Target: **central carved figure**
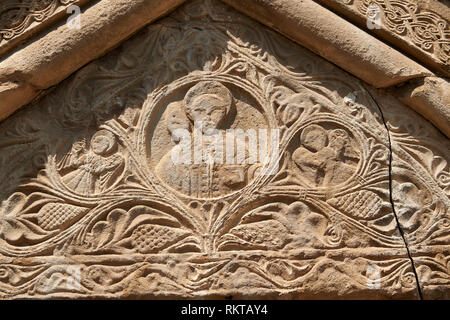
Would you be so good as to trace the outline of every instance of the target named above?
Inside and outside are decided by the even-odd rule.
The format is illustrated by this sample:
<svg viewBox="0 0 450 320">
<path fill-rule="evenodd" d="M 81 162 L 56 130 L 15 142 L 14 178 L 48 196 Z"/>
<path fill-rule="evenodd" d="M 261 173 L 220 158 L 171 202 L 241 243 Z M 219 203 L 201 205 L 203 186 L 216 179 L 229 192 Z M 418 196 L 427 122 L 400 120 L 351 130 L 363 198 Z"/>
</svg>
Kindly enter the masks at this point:
<svg viewBox="0 0 450 320">
<path fill-rule="evenodd" d="M 225 151 L 231 151 L 226 146 L 224 125 L 234 105 L 234 99 L 229 89 L 217 81 L 201 81 L 188 91 L 183 101 L 171 103 L 168 107 L 167 128 L 172 136 L 172 141 L 179 144 L 162 157 L 156 168 L 156 173 L 160 179 L 174 189 L 188 196 L 198 198 L 211 198 L 228 194 L 245 186 L 253 178 L 255 165 L 249 165 L 247 160 L 248 156 L 248 148 L 245 148 L 244 161 L 237 162 L 234 153 L 234 140 L 232 145 L 233 152 L 231 164 L 229 160 L 229 155 L 225 155 Z M 184 161 L 178 162 L 173 160 L 177 155 L 184 156 Z M 236 144 L 245 143 L 237 138 Z M 181 155 L 180 150 L 184 150 L 185 154 Z M 187 137 L 182 133 L 187 133 Z"/>
</svg>

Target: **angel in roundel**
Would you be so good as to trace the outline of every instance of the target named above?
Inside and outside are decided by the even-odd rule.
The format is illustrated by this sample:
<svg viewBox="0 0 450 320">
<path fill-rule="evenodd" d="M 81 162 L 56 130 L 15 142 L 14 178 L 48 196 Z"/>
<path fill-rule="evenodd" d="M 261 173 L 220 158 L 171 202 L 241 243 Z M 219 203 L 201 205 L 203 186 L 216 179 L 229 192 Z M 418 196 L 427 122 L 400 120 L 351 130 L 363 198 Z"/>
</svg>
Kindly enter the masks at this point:
<svg viewBox="0 0 450 320">
<path fill-rule="evenodd" d="M 348 133 L 342 129 L 327 130 L 321 126 L 316 124 L 312 124 L 305 128 L 302 132 L 300 139 L 301 146 L 294 151 L 292 159 L 296 165 L 301 177 L 313 186 L 318 186 L 325 187 L 339 184 L 345 182 L 355 173 L 357 163 L 359 160 L 359 155 L 352 145 L 351 139 Z"/>
<path fill-rule="evenodd" d="M 122 171 L 123 171 L 124 159 L 121 155 L 116 153 L 117 149 L 117 143 L 115 135 L 109 131 L 105 130 L 100 130 L 94 134 L 88 147 L 85 140 L 75 143 L 72 147 L 71 152 L 63 158 L 58 167 L 60 171 L 63 175 L 62 179 L 68 188 L 80 194 L 87 195 L 100 193 L 112 186 Z"/>
</svg>

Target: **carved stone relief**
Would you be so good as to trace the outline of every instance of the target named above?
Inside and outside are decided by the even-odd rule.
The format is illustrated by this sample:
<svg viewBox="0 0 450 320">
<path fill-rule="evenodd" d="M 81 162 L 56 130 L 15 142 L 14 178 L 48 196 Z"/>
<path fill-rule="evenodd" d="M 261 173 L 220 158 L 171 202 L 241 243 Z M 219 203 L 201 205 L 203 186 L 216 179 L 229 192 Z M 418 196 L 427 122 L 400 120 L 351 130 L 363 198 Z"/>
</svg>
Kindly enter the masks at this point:
<svg viewBox="0 0 450 320">
<path fill-rule="evenodd" d="M 423 3 L 419 1 L 403 0 L 399 1 L 387 0 L 317 0 L 327 5 L 338 5 L 366 20 L 375 18 L 379 20 L 379 24 L 371 29 L 381 29 L 385 30 L 399 39 L 411 45 L 420 53 L 431 56 L 437 62 L 448 72 L 448 66 L 450 62 L 450 27 L 447 15 L 443 12 L 437 12 L 426 7 L 431 2 Z"/>
<path fill-rule="evenodd" d="M 58 13 L 64 11 L 72 4 L 82 5 L 89 0 L 9 0 L 5 0 L 0 3 L 0 53 L 4 53 L 4 51 L 8 50 L 12 41 L 21 38 L 25 38 L 24 34 L 39 25 L 47 22 Z"/>
<path fill-rule="evenodd" d="M 246 103 L 236 93 L 236 98 L 226 86 L 217 81 L 202 81 L 189 88 L 182 101 L 175 101 L 170 104 L 163 115 L 166 120 L 155 125 L 155 131 L 148 134 L 152 137 L 150 142 L 148 161 L 153 167 L 154 174 L 166 185 L 186 196 L 197 198 L 211 198 L 229 194 L 246 186 L 253 180 L 258 166 L 238 162 L 234 154 L 232 161 L 225 161 L 227 145 L 222 146 L 221 159 L 206 159 L 207 154 L 201 155 L 202 159 L 195 159 L 196 156 L 194 146 L 202 150 L 215 147 L 214 141 L 219 137 L 223 144 L 226 140 L 226 130 L 231 129 L 244 131 L 251 128 L 267 128 L 267 122 L 262 112 L 258 110 L 257 102 L 251 101 L 253 105 Z M 167 150 L 163 149 L 162 146 L 170 146 L 177 129 L 186 129 L 189 133 L 189 141 L 180 142 L 191 145 L 188 163 L 178 163 L 174 165 L 172 155 L 180 145 L 174 146 Z M 196 145 L 194 129 L 203 135 L 201 145 Z M 215 134 L 208 139 L 208 133 L 212 130 L 219 130 Z M 211 150 L 211 156 L 215 156 L 215 150 Z M 233 146 L 238 143 L 233 142 Z M 246 155 L 248 159 L 248 149 Z"/>
<path fill-rule="evenodd" d="M 315 55 L 275 33 L 239 14 L 219 1 L 190 1 L 168 17 L 146 28 L 112 52 L 85 67 L 61 84 L 34 106 L 28 106 L 0 124 L 0 298 L 46 297 L 210 297 L 232 295 L 236 297 L 293 297 L 293 298 L 418 298 L 417 266 L 408 253 L 419 257 L 421 251 L 409 245 L 409 235 L 417 228 L 434 232 L 422 221 L 414 222 L 411 217 L 424 210 L 435 224 L 442 224 L 439 215 L 448 214 L 448 198 L 443 197 L 448 166 L 444 167 L 443 156 L 434 156 L 431 167 L 419 162 L 413 168 L 447 170 L 442 179 L 440 173 L 430 173 L 430 180 L 410 181 L 412 175 L 396 169 L 401 167 L 391 147 L 397 147 L 397 141 L 383 120 L 384 109 L 374 94 L 359 81 Z M 208 148 L 212 144 L 209 138 L 220 136 L 225 151 L 229 142 L 226 137 L 231 130 L 248 132 L 253 129 L 259 133 L 276 132 L 276 139 L 267 144 L 268 154 L 274 156 L 275 161 L 249 161 L 255 155 L 245 137 L 242 162 L 234 154 L 226 162 L 201 156 L 198 163 L 174 163 L 172 150 L 182 150 L 183 143 Z M 428 245 L 448 245 L 448 224 Z M 403 108 L 400 104 L 388 109 L 394 113 Z M 195 149 L 184 154 L 195 160 Z M 202 134 L 201 144 L 195 144 L 196 134 Z M 432 268 L 430 277 L 441 277 Z M 439 258 L 449 254 L 444 249 Z"/>
<path fill-rule="evenodd" d="M 378 97 L 390 132 L 392 147 L 392 197 L 396 213 L 407 244 L 415 265 L 424 298 L 435 299 L 448 299 L 450 282 L 449 242 L 450 224 L 450 170 L 448 161 L 449 157 L 450 145 L 449 141 L 429 123 L 423 120 L 415 113 L 394 100 L 381 95 Z"/>
</svg>

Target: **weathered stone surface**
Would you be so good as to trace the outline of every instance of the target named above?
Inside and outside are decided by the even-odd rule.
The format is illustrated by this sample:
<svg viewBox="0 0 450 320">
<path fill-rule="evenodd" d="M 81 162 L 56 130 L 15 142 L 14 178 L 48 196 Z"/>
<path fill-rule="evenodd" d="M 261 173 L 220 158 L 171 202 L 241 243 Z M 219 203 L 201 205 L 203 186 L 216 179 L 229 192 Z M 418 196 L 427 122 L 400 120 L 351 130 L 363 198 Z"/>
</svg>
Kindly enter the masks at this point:
<svg viewBox="0 0 450 320">
<path fill-rule="evenodd" d="M 416 269 L 423 297 L 427 299 L 450 299 L 450 277 L 449 244 L 450 238 L 450 173 L 449 164 L 450 142 L 444 136 L 417 114 L 391 98 L 383 97 L 379 94 L 378 99 L 389 130 L 392 149 L 392 198 L 397 216 Z"/>
<path fill-rule="evenodd" d="M 0 298 L 225 298 L 301 298 L 412 299 L 449 297 L 448 228 L 449 141 L 424 119 L 393 98 L 389 92 L 377 90 L 311 52 L 218 1 L 208 1 L 189 1 L 167 17 L 145 28 L 117 48 L 73 74 L 34 105 L 26 107 L 0 123 Z"/>
<path fill-rule="evenodd" d="M 0 57 L 5 54 L 13 48 L 21 43 L 38 34 L 59 20 L 67 16 L 67 12 L 72 13 L 70 8 L 73 4 L 81 8 L 92 0 L 20 0 L 5 0 L 0 2 Z"/>
<path fill-rule="evenodd" d="M 438 1 L 408 0 L 399 1 L 385 0 L 374 1 L 370 0 L 316 0 L 320 3 L 343 15 L 356 23 L 366 31 L 379 37 L 388 42 L 393 46 L 415 57 L 435 71 L 447 77 L 450 77 L 450 8 L 447 3 Z"/>
<path fill-rule="evenodd" d="M 13 112 L 38 96 L 46 89 L 56 84 L 83 65 L 102 55 L 105 51 L 117 45 L 136 30 L 185 1 L 175 0 L 154 3 L 152 0 L 139 1 L 104 0 L 82 11 L 81 18 L 84 26 L 81 31 L 68 30 L 64 22 L 55 28 L 59 32 L 48 32 L 32 44 L 6 58 L 0 65 L 0 91 L 0 96 L 5 98 L 0 100 L 0 119 L 5 118 Z M 265 1 L 243 1 L 225 0 L 237 9 L 276 29 L 286 36 L 291 38 L 365 81 L 377 87 L 384 87 L 395 84 L 401 84 L 406 80 L 413 78 L 422 79 L 424 75 L 434 76 L 428 70 L 329 11 L 309 0 L 300 2 L 289 0 Z M 18 41 L 36 35 L 62 17 L 64 6 L 72 0 L 63 1 L 49 0 L 42 2 L 30 0 L 24 6 L 8 2 L 12 9 L 6 9 L 6 26 L 2 32 L 8 36 L 18 32 L 17 37 L 6 43 L 13 45 Z M 405 39 L 412 39 L 415 45 L 422 42 L 422 49 L 427 50 L 431 48 L 442 57 L 448 50 L 448 16 L 441 10 L 444 20 L 436 19 L 437 4 L 432 3 L 427 5 L 419 4 L 417 8 L 434 11 L 428 17 L 426 13 L 412 14 L 420 23 L 411 23 L 402 15 L 400 21 L 406 25 L 389 32 L 389 36 L 397 38 L 401 29 L 409 29 Z M 433 95 L 424 94 L 420 99 L 429 107 L 424 108 L 417 104 L 415 95 L 403 97 L 403 102 L 429 119 L 445 134 L 449 136 L 447 124 L 450 120 L 448 112 L 439 105 Z M 436 26 L 430 25 L 428 30 L 424 31 L 423 21 L 432 21 Z M 404 0 L 396 5 L 414 10 Z M 47 8 L 37 14 L 32 10 L 41 6 Z M 429 40 L 436 37 L 437 28 L 441 33 L 439 41 Z M 386 8 L 386 13 L 392 20 L 392 8 Z M 43 22 L 26 26 L 39 17 Z M 10 26 L 17 20 L 21 23 L 16 29 Z M 10 12 L 20 12 L 17 17 L 10 18 Z M 409 85 L 412 94 L 423 89 L 413 88 Z M 427 64 L 429 60 L 419 57 L 419 62 Z M 449 83 L 442 87 L 444 91 L 450 91 Z M 82 5 L 89 0 L 82 0 L 75 3 Z M 398 94 L 402 97 L 405 93 L 402 89 Z M 22 10 L 29 7 L 26 15 Z M 317 16 L 321 19 L 311 19 Z M 420 36 L 414 36 L 417 32 Z"/>
<path fill-rule="evenodd" d="M 99 57 L 144 26 L 162 16 L 183 2 L 183 0 L 167 0 L 163 1 L 147 0 L 103 0 L 85 9 L 81 17 L 82 28 L 78 29 L 69 28 L 65 21 L 53 28 L 47 33 L 21 50 L 12 53 L 3 59 L 0 64 L 0 97 L 8 95 L 8 99 L 0 100 L 0 119 L 3 119 L 38 95 L 40 91 L 55 85 L 92 60 Z M 9 89 L 10 82 L 18 85 L 16 89 Z M 3 91 L 4 87 L 7 87 L 7 91 Z"/>
<path fill-rule="evenodd" d="M 407 58 L 391 47 L 371 36 L 357 27 L 349 24 L 343 19 L 311 0 L 296 1 L 290 0 L 251 0 L 243 2 L 236 0 L 222 0 L 239 9 L 250 16 L 273 28 L 347 71 L 368 83 L 379 88 L 389 87 L 406 81 L 410 79 L 419 78 L 432 73 L 426 69 Z"/>
<path fill-rule="evenodd" d="M 413 79 L 423 80 L 432 75 L 431 71 L 419 65 L 391 47 L 371 36 L 357 27 L 349 24 L 339 16 L 310 0 L 297 1 L 289 0 L 250 0 L 245 2 L 236 0 L 222 0 L 263 23 L 271 27 L 366 82 L 378 88 L 394 87 Z M 450 137 L 448 125 L 450 121 L 448 100 L 442 105 L 441 97 L 437 98 L 429 86 L 408 84 L 408 90 L 402 89 L 395 93 L 403 98 L 403 102 L 430 120 L 445 134 Z M 442 55 L 446 56 L 449 40 L 447 20 L 438 20 L 437 24 L 445 30 L 440 35 L 440 40 L 432 43 L 442 47 Z M 441 91 L 448 95 L 450 91 L 450 85 L 447 80 L 429 77 L 440 84 Z M 417 26 L 419 32 L 425 37 L 431 37 L 421 27 Z M 436 28 L 430 27 L 433 33 Z M 425 16 L 420 19 L 430 19 Z M 427 92 L 421 95 L 417 92 Z"/>
<path fill-rule="evenodd" d="M 445 79 L 433 77 L 428 77 L 419 81 L 408 84 L 400 88 L 395 89 L 393 92 L 399 99 L 401 101 L 409 106 L 434 124 L 450 139 L 450 82 Z"/>
</svg>

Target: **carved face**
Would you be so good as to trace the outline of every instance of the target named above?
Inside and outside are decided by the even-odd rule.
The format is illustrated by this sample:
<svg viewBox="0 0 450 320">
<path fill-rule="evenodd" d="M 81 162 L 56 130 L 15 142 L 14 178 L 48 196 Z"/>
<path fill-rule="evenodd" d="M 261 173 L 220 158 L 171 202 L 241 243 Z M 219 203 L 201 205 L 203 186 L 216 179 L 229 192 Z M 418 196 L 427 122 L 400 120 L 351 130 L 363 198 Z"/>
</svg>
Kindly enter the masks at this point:
<svg viewBox="0 0 450 320">
<path fill-rule="evenodd" d="M 301 142 L 303 146 L 314 152 L 316 152 L 325 147 L 326 147 L 327 143 L 327 135 L 325 129 L 319 126 L 315 125 L 311 125 L 304 129 L 301 136 Z"/>
<path fill-rule="evenodd" d="M 98 135 L 100 136 L 96 136 L 92 139 L 91 144 L 93 152 L 99 155 L 105 154 L 109 148 L 110 146 L 110 141 L 107 136 Z"/>
<path fill-rule="evenodd" d="M 189 111 L 190 116 L 196 126 L 201 124 L 202 132 L 206 135 L 213 132 L 210 131 L 218 128 L 220 124 L 223 120 L 226 114 L 226 108 L 223 101 L 215 95 L 206 94 L 200 96 L 192 102 L 192 107 Z"/>
</svg>

